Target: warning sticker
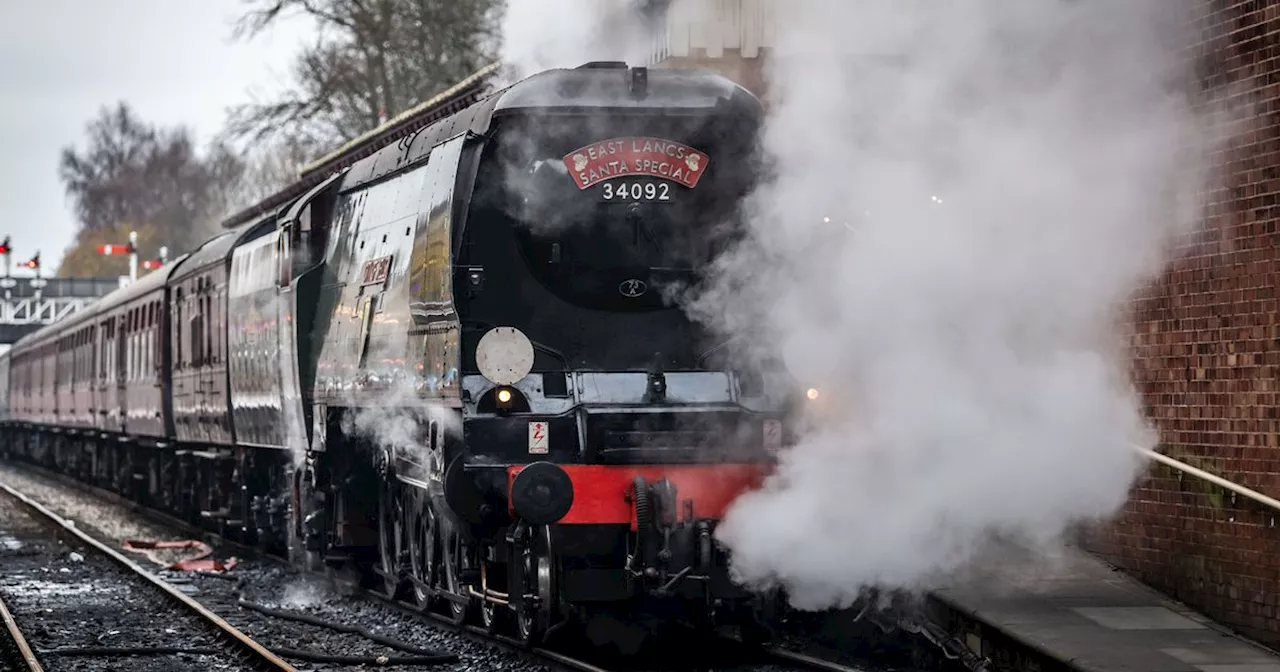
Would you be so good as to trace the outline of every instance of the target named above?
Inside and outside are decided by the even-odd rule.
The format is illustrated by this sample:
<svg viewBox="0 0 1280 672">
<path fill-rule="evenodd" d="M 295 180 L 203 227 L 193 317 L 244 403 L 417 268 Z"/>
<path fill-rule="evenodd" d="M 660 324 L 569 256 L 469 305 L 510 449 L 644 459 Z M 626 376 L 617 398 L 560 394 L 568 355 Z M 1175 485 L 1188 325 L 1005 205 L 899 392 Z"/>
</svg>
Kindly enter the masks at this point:
<svg viewBox="0 0 1280 672">
<path fill-rule="evenodd" d="M 707 155 L 681 143 L 657 138 L 639 137 L 621 137 L 597 142 L 583 147 L 565 156 L 564 163 L 574 177 L 575 182 L 580 189 L 586 189 L 603 181 L 621 177 L 654 177 L 666 179 L 691 188 L 695 187 L 711 161 Z"/>
<path fill-rule="evenodd" d="M 775 453 L 781 449 L 782 443 L 782 425 L 781 421 L 774 419 L 769 419 L 764 421 L 763 426 L 763 446 L 765 450 L 771 453 Z"/>
<path fill-rule="evenodd" d="M 528 450 L 529 454 L 544 454 L 548 453 L 549 447 L 549 427 L 547 422 L 529 422 L 528 429 Z"/>
</svg>

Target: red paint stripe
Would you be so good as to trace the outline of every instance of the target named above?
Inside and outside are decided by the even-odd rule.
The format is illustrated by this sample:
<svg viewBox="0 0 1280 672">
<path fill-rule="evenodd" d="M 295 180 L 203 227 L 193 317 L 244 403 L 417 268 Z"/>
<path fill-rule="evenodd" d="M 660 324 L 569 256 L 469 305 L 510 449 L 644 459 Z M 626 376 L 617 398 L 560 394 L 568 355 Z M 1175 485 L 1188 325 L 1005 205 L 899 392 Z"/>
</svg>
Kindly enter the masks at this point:
<svg viewBox="0 0 1280 672">
<path fill-rule="evenodd" d="M 568 513 L 558 523 L 564 524 L 635 524 L 634 506 L 628 499 L 633 492 L 633 481 L 636 476 L 642 476 L 651 484 L 664 478 L 675 484 L 680 516 L 684 514 L 685 500 L 692 499 L 694 519 L 721 519 L 729 507 L 740 494 L 759 487 L 767 472 L 767 466 L 760 464 L 672 465 L 565 465 L 561 466 L 574 484 L 574 501 Z M 508 492 L 517 474 L 525 465 L 508 466 Z"/>
</svg>

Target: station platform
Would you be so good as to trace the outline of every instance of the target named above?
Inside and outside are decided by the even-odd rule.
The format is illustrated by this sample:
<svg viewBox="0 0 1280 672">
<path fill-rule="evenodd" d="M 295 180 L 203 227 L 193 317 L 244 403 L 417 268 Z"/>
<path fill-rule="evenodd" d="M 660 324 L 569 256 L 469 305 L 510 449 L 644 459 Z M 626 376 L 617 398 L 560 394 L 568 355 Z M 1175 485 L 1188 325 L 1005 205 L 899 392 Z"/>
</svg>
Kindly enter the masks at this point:
<svg viewBox="0 0 1280 672">
<path fill-rule="evenodd" d="M 1015 546 L 1003 546 L 987 554 L 971 571 L 933 592 L 934 608 L 952 612 L 952 622 L 966 630 L 969 648 L 994 660 L 1015 643 L 1034 651 L 1037 659 L 1053 661 L 1052 665 L 1035 664 L 1032 668 L 1111 672 L 1280 672 L 1280 655 L 1235 635 L 1222 626 L 1136 581 L 1087 552 L 1068 545 L 1038 552 Z"/>
</svg>

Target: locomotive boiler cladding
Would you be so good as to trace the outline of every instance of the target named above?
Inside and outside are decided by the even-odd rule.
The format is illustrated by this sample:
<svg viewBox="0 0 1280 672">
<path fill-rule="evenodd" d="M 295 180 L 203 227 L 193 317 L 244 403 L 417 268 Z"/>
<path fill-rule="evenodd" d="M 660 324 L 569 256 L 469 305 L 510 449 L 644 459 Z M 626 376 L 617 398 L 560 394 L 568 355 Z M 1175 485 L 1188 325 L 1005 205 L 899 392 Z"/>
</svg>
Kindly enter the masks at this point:
<svg viewBox="0 0 1280 672">
<path fill-rule="evenodd" d="M 705 625 L 727 622 L 758 630 L 774 601 L 732 583 L 725 552 L 712 541 L 717 522 L 738 495 L 762 482 L 778 450 L 789 443 L 806 393 L 780 366 L 747 366 L 731 342 L 702 331 L 674 302 L 736 237 L 738 209 L 756 174 L 753 146 L 763 112 L 757 99 L 725 78 L 701 71 L 649 70 L 607 63 L 541 73 L 461 108 L 325 178 L 306 183 L 295 196 L 77 314 L 25 338 L 0 360 L 4 381 L 2 449 L 318 568 L 324 567 L 460 620 L 474 618 L 533 643 L 563 624 L 638 612 Z"/>
</svg>

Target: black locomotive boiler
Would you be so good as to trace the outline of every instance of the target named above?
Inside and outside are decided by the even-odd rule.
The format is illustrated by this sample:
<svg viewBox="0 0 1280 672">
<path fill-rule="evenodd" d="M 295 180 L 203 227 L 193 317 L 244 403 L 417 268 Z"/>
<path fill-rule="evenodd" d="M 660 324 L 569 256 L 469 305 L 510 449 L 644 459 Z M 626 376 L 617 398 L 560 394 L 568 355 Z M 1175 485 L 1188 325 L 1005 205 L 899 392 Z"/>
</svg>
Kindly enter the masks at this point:
<svg viewBox="0 0 1280 672">
<path fill-rule="evenodd" d="M 650 70 L 605 63 L 544 72 L 493 93 L 343 168 L 301 193 L 74 315 L 21 340 L 0 361 L 5 401 L 0 449 L 318 568 L 347 572 L 407 600 L 537 641 L 558 624 L 634 607 L 691 622 L 754 624 L 767 600 L 730 580 L 727 553 L 714 542 L 715 526 L 738 495 L 760 484 L 789 437 L 797 402 L 795 381 L 779 371 L 741 370 L 732 346 L 692 321 L 673 299 L 702 280 L 706 269 L 737 234 L 738 210 L 756 175 L 754 149 L 763 109 L 753 95 L 720 75 L 690 70 Z"/>
</svg>

